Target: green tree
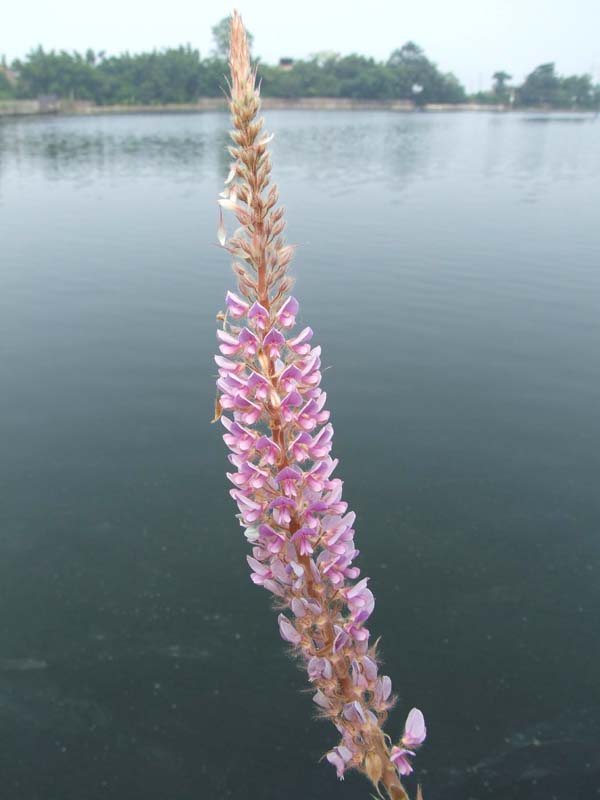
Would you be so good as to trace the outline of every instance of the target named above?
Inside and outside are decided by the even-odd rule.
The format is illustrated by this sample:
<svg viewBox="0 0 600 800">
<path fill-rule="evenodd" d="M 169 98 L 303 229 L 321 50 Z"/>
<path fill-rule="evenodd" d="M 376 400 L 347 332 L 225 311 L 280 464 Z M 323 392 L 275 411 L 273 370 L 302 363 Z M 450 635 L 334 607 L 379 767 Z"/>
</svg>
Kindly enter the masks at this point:
<svg viewBox="0 0 600 800">
<path fill-rule="evenodd" d="M 98 93 L 98 81 L 93 65 L 87 62 L 85 58 L 77 52 L 69 53 L 65 51 L 53 51 L 46 52 L 41 46 L 29 53 L 24 62 L 16 61 L 14 65 L 19 74 L 19 95 L 26 97 L 36 97 L 42 95 L 56 95 L 60 97 L 95 100 Z"/>
<path fill-rule="evenodd" d="M 528 75 L 523 84 L 517 91 L 517 101 L 520 106 L 547 106 L 553 108 L 577 108 L 581 109 L 598 110 L 600 103 L 600 86 L 594 86 L 591 76 L 586 74 L 582 75 L 562 76 L 556 75 L 554 63 L 547 63 L 539 66 Z"/>
<path fill-rule="evenodd" d="M 101 102 L 105 104 L 111 103 L 148 104 L 187 103 L 194 102 L 202 92 L 201 85 L 202 72 L 199 52 L 188 45 L 160 51 L 132 55 L 128 53 L 102 60 L 96 69 L 99 78 Z"/>
<path fill-rule="evenodd" d="M 227 69 L 226 59 L 216 55 L 202 59 L 198 51 L 188 46 L 135 54 L 127 52 L 106 58 L 104 51 L 87 50 L 84 54 L 48 51 L 40 47 L 30 52 L 24 60 L 13 65 L 19 77 L 16 89 L 20 97 L 35 97 L 48 94 L 90 100 L 102 105 L 115 104 L 158 104 L 195 102 L 198 97 L 222 97 Z M 343 56 L 330 52 L 320 53 L 305 61 L 296 61 L 291 70 L 282 70 L 277 66 L 259 65 L 264 96 L 291 97 L 342 97 L 362 99 L 416 98 L 419 103 L 435 102 L 452 103 L 462 101 L 466 93 L 454 75 L 442 73 L 415 43 L 409 42 L 393 53 L 386 64 L 358 54 Z M 573 80 L 564 95 L 582 97 L 588 89 Z M 0 92 L 7 94 L 6 81 L 1 81 Z"/>
<path fill-rule="evenodd" d="M 542 105 L 559 105 L 560 95 L 560 83 L 555 71 L 555 64 L 550 62 L 539 66 L 530 73 L 526 78 L 518 93 L 520 104 L 529 106 Z"/>
<path fill-rule="evenodd" d="M 493 89 L 496 94 L 500 94 L 506 91 L 506 82 L 512 78 L 512 75 L 504 71 L 501 70 L 494 73 L 492 77 L 494 82 Z"/>
<path fill-rule="evenodd" d="M 0 99 L 12 99 L 15 95 L 15 88 L 8 76 L 8 68 L 5 56 L 0 59 Z"/>
<path fill-rule="evenodd" d="M 565 105 L 589 109 L 597 108 L 598 106 L 596 95 L 600 88 L 593 85 L 591 76 L 587 74 L 564 77 L 561 80 L 561 91 L 562 99 Z"/>
<path fill-rule="evenodd" d="M 429 64 L 422 48 L 412 41 L 408 41 L 400 48 L 393 51 L 388 60 L 388 64 L 393 67 L 401 67 L 411 65 L 422 65 Z"/>
<path fill-rule="evenodd" d="M 410 40 L 400 48 L 393 51 L 388 60 L 387 67 L 391 75 L 393 86 L 393 96 L 406 99 L 414 99 L 419 106 L 432 102 L 447 103 L 461 102 L 466 98 L 464 89 L 456 77 L 451 73 L 441 73 L 435 64 L 427 58 L 422 48 Z"/>
<path fill-rule="evenodd" d="M 507 81 L 511 79 L 512 75 L 502 70 L 501 70 L 494 73 L 492 77 L 493 79 L 493 93 L 496 97 L 504 102 L 508 99 L 509 93 L 507 85 Z"/>
</svg>

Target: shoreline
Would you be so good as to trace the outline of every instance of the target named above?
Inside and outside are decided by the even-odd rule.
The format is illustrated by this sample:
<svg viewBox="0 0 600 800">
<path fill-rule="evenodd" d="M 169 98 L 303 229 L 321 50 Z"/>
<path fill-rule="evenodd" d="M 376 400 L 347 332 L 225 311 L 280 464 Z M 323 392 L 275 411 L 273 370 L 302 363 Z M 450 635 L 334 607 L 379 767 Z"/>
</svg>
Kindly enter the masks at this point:
<svg viewBox="0 0 600 800">
<path fill-rule="evenodd" d="M 479 104 L 474 103 L 448 104 L 431 103 L 418 108 L 412 100 L 356 100 L 349 98 L 314 97 L 310 98 L 262 98 L 263 110 L 368 111 L 378 110 L 402 113 L 440 113 L 465 112 L 557 114 L 596 116 L 598 112 L 584 109 L 563 109 L 534 107 L 514 108 L 503 105 Z M 129 114 L 201 113 L 228 110 L 227 102 L 221 98 L 201 98 L 195 103 L 173 104 L 124 104 L 100 106 L 87 101 L 57 100 L 44 98 L 40 100 L 16 100 L 0 101 L 0 117 L 45 116 L 61 116 L 76 115 L 87 116 Z"/>
</svg>

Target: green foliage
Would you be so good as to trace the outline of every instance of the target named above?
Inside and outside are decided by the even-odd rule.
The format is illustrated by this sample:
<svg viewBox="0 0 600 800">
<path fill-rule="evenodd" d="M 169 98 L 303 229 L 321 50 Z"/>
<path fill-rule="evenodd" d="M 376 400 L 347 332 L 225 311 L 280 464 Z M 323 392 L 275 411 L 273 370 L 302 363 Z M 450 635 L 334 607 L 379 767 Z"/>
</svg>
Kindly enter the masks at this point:
<svg viewBox="0 0 600 800">
<path fill-rule="evenodd" d="M 495 98 L 496 102 L 507 103 L 510 97 L 510 91 L 507 82 L 513 77 L 505 71 L 501 70 L 494 73 L 492 77 L 493 79 L 493 87 L 492 94 Z"/>
<path fill-rule="evenodd" d="M 148 104 L 187 103 L 194 102 L 201 93 L 201 64 L 199 52 L 189 46 L 133 55 L 128 53 L 102 60 L 95 69 L 99 79 L 97 103 L 105 104 L 115 103 L 126 104 Z"/>
<path fill-rule="evenodd" d="M 463 102 L 466 97 L 464 89 L 455 76 L 451 73 L 445 74 L 440 72 L 435 64 L 428 59 L 422 49 L 410 40 L 400 48 L 393 51 L 387 63 L 394 85 L 394 96 L 407 99 L 412 97 L 419 106 L 429 103 L 452 103 Z"/>
<path fill-rule="evenodd" d="M 0 66 L 0 100 L 11 99 L 15 96 L 14 88 L 6 76 L 6 74 Z"/>
<path fill-rule="evenodd" d="M 264 96 L 281 97 L 329 97 L 386 99 L 393 96 L 392 86 L 386 70 L 372 59 L 354 54 L 344 57 L 331 54 L 322 60 L 315 56 L 309 61 L 297 61 L 292 70 L 286 71 L 276 67 L 261 65 L 258 70 L 262 80 L 262 92 Z"/>
<path fill-rule="evenodd" d="M 539 66 L 528 75 L 524 83 L 520 88 L 518 94 L 520 104 L 526 105 L 551 104 L 556 101 L 560 86 L 559 80 L 555 73 L 555 67 L 554 63 L 547 63 Z"/>
<path fill-rule="evenodd" d="M 555 73 L 555 63 L 547 63 L 539 66 L 528 75 L 523 84 L 517 91 L 517 103 L 522 106 L 544 106 L 558 108 L 569 108 L 598 109 L 600 104 L 600 86 L 593 85 L 591 76 L 587 75 L 561 77 Z"/>
<path fill-rule="evenodd" d="M 24 62 L 16 61 L 13 66 L 19 74 L 18 93 L 20 97 L 37 97 L 41 95 L 56 95 L 62 97 L 95 100 L 96 96 L 97 77 L 93 66 L 79 53 L 70 54 L 65 51 L 54 51 L 46 52 L 41 46 L 29 53 Z"/>
<path fill-rule="evenodd" d="M 355 54 L 342 57 L 332 53 L 314 57 L 309 61 L 296 61 L 292 70 L 284 71 L 276 67 L 264 65 L 259 66 L 259 73 L 263 81 L 262 86 L 263 95 L 277 97 L 337 97 L 359 99 L 415 99 L 418 103 L 437 102 L 462 102 L 465 98 L 464 89 L 453 75 L 441 73 L 433 63 L 428 60 L 420 49 L 412 43 L 407 43 L 404 47 L 394 52 L 386 64 L 378 63 L 374 59 Z"/>
<path fill-rule="evenodd" d="M 496 105 L 501 103 L 504 101 L 499 98 L 496 95 L 493 91 L 480 91 L 469 96 L 469 101 L 470 101 L 479 105 Z"/>
<path fill-rule="evenodd" d="M 85 54 L 49 51 L 39 47 L 11 66 L 19 78 L 14 87 L 0 68 L 0 98 L 17 96 L 31 98 L 47 95 L 91 101 L 101 105 L 118 104 L 146 104 L 193 103 L 200 97 L 222 97 L 226 85 L 227 63 L 221 54 L 202 59 L 199 51 L 188 46 L 137 54 L 126 53 L 110 57 L 88 50 Z M 284 70 L 277 66 L 262 65 L 258 67 L 263 96 L 287 98 L 322 97 L 387 100 L 410 99 L 421 105 L 432 103 L 458 103 L 466 100 L 465 89 L 452 73 L 442 73 L 415 42 L 408 42 L 393 52 L 385 63 L 357 54 L 342 56 L 332 52 L 318 54 L 309 59 L 295 62 L 292 69 Z M 518 89 L 509 86 L 510 75 L 504 71 L 493 73 L 493 90 L 476 94 L 471 98 L 481 103 L 508 103 L 514 95 L 516 105 L 567 108 L 598 109 L 600 105 L 600 86 L 594 86 L 589 75 L 562 77 L 556 74 L 553 63 L 538 66 Z M 229 28 L 229 18 L 225 18 L 213 30 L 217 44 L 224 44 Z"/>
</svg>

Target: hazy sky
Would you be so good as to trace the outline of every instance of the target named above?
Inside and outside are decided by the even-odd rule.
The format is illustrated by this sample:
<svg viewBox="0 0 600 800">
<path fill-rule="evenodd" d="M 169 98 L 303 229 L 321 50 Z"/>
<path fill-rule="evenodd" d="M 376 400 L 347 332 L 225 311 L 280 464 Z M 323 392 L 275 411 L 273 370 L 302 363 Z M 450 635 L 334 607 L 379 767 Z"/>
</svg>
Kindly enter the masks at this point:
<svg viewBox="0 0 600 800">
<path fill-rule="evenodd" d="M 560 74 L 591 72 L 600 83 L 600 0 L 410 0 L 299 0 L 211 0 L 171 0 L 159 3 L 151 0 L 13 0 L 4 4 L 0 29 L 0 51 L 11 61 L 41 43 L 45 48 L 84 50 L 88 47 L 113 53 L 161 48 L 189 42 L 207 56 L 212 48 L 211 27 L 236 5 L 255 38 L 254 53 L 271 64 L 283 56 L 298 58 L 320 51 L 357 52 L 383 59 L 409 39 L 415 40 L 444 71 L 453 71 L 470 91 L 489 87 L 491 73 L 504 68 L 518 80 L 542 62 L 555 61 Z"/>
</svg>

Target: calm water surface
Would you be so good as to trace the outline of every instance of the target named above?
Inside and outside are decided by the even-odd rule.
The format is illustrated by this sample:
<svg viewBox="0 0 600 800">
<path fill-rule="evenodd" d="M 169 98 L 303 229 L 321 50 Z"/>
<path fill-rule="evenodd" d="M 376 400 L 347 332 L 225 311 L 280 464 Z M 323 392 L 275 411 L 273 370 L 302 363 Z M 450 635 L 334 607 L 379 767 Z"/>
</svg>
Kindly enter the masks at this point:
<svg viewBox="0 0 600 800">
<path fill-rule="evenodd" d="M 427 800 L 587 800 L 600 792 L 600 500 L 600 121 L 520 116 L 270 112 L 276 174 L 289 214 L 288 238 L 299 245 L 295 266 L 304 323 L 311 323 L 324 350 L 325 376 L 347 497 L 357 512 L 360 564 L 378 597 L 372 629 L 383 636 L 383 655 L 400 697 L 389 731 L 397 736 L 409 707 L 419 705 L 428 719 L 430 739 L 416 762 Z M 285 654 L 266 595 L 247 580 L 246 549 L 227 490 L 225 448 L 211 419 L 214 394 L 215 315 L 233 278 L 216 241 L 216 196 L 227 170 L 225 114 L 5 120 L 0 125 L 0 734 L 2 800 L 213 800 L 357 800 L 368 797 L 368 785 L 355 775 L 340 784 L 319 757 L 335 740 L 333 729 L 316 721 L 303 676 Z"/>
</svg>

